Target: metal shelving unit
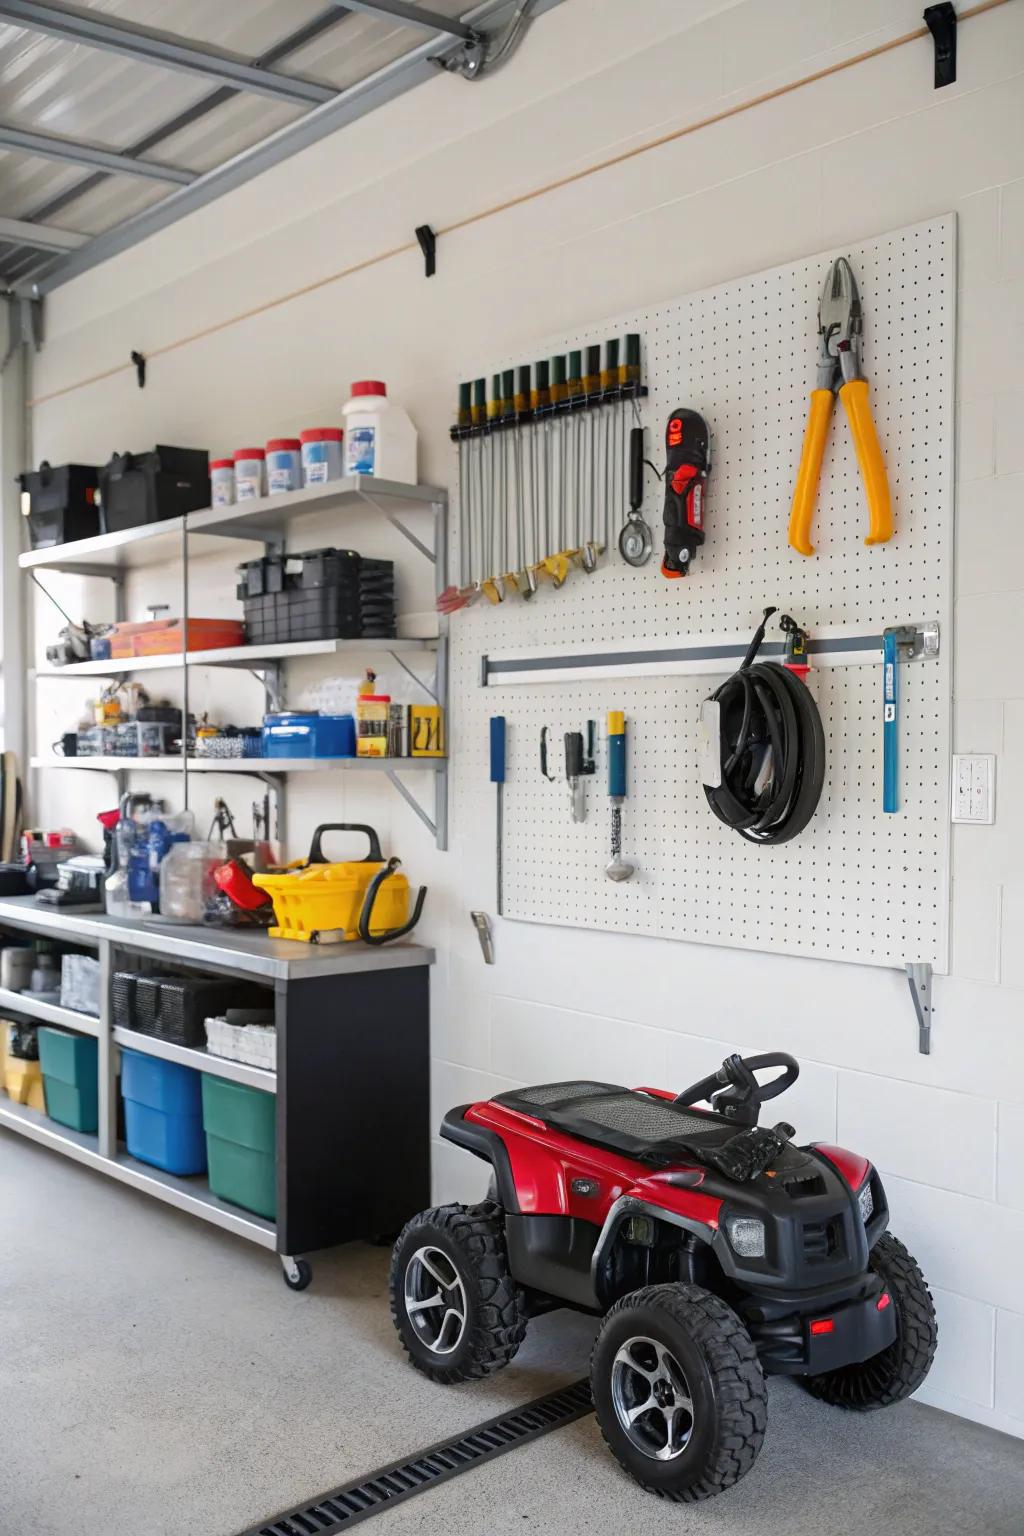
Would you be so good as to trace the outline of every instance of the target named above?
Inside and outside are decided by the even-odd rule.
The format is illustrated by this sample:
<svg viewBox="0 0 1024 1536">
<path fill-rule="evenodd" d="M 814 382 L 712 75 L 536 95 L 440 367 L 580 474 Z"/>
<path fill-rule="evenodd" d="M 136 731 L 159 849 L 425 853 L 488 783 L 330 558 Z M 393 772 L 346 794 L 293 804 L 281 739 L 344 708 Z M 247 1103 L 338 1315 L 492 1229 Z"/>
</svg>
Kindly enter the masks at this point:
<svg viewBox="0 0 1024 1536">
<path fill-rule="evenodd" d="M 277 1086 L 276 1072 L 212 1054 L 205 1049 L 182 1046 L 120 1026 L 114 1026 L 113 1039 L 118 1046 L 169 1061 L 271 1093 L 276 1093 Z"/>
<path fill-rule="evenodd" d="M 6 988 L 0 988 L 0 1016 L 5 1017 L 12 1013 L 41 1022 L 98 1038 L 102 1025 L 98 1018 L 55 1004 L 44 1002 L 27 993 L 13 991 Z"/>
<path fill-rule="evenodd" d="M 264 497 L 229 507 L 208 508 L 184 516 L 20 555 L 18 564 L 27 572 L 50 569 L 114 581 L 117 616 L 124 616 L 124 579 L 130 571 L 177 562 L 182 570 L 182 618 L 188 619 L 189 561 L 224 549 L 224 539 L 261 543 L 267 551 L 283 552 L 292 519 L 318 512 L 375 509 L 434 569 L 435 597 L 447 586 L 447 493 L 442 488 L 355 476 L 293 492 Z M 282 666 L 298 656 L 388 653 L 444 711 L 447 718 L 449 668 L 447 618 L 437 615 L 434 635 L 390 640 L 315 641 L 83 663 L 33 674 L 39 678 L 100 677 L 173 669 L 181 672 L 183 711 L 188 711 L 189 674 L 196 666 L 235 667 L 253 672 L 263 681 L 268 709 L 282 706 Z M 381 772 L 435 837 L 438 848 L 447 848 L 448 773 L 446 759 L 210 759 L 183 756 L 174 759 L 33 757 L 29 766 L 38 771 L 65 769 L 100 770 L 118 775 L 119 793 L 129 772 L 176 771 L 183 777 L 183 801 L 187 805 L 190 773 L 244 773 L 259 778 L 273 790 L 276 799 L 278 836 L 284 838 L 283 778 L 293 772 L 361 769 Z M 432 815 L 402 780 L 403 773 L 425 769 L 431 772 L 434 790 Z M 431 652 L 436 656 L 432 680 L 424 680 L 402 658 L 406 653 Z M 430 532 L 410 525 L 410 518 L 429 514 Z M 423 616 L 410 617 L 412 627 L 424 627 Z"/>
</svg>

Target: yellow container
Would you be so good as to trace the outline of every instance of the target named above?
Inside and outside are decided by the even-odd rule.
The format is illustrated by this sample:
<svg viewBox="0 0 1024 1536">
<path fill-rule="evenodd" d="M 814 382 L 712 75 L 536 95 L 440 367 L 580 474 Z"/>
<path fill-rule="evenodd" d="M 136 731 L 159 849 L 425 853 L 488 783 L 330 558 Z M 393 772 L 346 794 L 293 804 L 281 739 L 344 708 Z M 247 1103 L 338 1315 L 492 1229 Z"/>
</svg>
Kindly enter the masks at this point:
<svg viewBox="0 0 1024 1536">
<path fill-rule="evenodd" d="M 277 924 L 269 930 L 271 937 L 308 942 L 336 942 L 358 939 L 359 921 L 371 881 L 393 861 L 384 861 L 376 833 L 369 827 L 352 824 L 327 824 L 315 830 L 308 866 L 294 872 L 281 874 L 254 874 L 252 883 L 272 896 Z M 409 882 L 404 874 L 393 872 L 380 885 L 374 902 L 368 930 L 372 938 L 405 926 L 409 918 Z M 330 831 L 362 831 L 370 837 L 370 854 L 365 860 L 334 863 L 323 862 L 321 843 L 323 832 Z"/>
<path fill-rule="evenodd" d="M 8 1095 L 16 1103 L 40 1110 L 45 1110 L 44 1088 L 39 1061 L 24 1060 L 8 1056 L 4 1064 L 3 1073 L 3 1085 Z"/>
<path fill-rule="evenodd" d="M 356 729 L 356 753 L 358 757 L 382 758 L 387 756 L 387 729 L 390 701 L 390 695 L 360 694 L 357 698 L 355 713 Z"/>
<path fill-rule="evenodd" d="M 409 709 L 410 755 L 414 757 L 443 757 L 446 751 L 444 735 L 444 713 L 439 705 L 412 705 Z"/>
</svg>

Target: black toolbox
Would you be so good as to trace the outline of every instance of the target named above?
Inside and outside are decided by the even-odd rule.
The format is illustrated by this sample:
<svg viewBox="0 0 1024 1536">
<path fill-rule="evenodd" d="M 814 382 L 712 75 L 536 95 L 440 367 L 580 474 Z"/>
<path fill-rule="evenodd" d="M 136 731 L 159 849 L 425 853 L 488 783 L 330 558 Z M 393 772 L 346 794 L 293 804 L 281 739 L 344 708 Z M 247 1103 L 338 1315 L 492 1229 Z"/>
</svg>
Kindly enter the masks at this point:
<svg viewBox="0 0 1024 1536">
<path fill-rule="evenodd" d="M 31 546 L 36 550 L 97 535 L 101 530 L 97 498 L 98 470 L 96 466 L 70 464 L 54 467 L 44 460 L 37 471 L 30 471 L 17 476 L 21 489 L 21 511 L 28 521 Z"/>
<path fill-rule="evenodd" d="M 203 450 L 158 445 L 153 451 L 142 454 L 115 454 L 99 472 L 100 516 L 103 533 L 119 531 L 206 508 L 211 504 L 208 452 Z"/>
<path fill-rule="evenodd" d="M 328 548 L 288 555 L 270 555 L 239 565 L 237 595 L 243 603 L 247 643 L 269 644 L 329 638 L 391 638 L 396 634 L 393 562 L 362 557 L 356 551 Z"/>
</svg>

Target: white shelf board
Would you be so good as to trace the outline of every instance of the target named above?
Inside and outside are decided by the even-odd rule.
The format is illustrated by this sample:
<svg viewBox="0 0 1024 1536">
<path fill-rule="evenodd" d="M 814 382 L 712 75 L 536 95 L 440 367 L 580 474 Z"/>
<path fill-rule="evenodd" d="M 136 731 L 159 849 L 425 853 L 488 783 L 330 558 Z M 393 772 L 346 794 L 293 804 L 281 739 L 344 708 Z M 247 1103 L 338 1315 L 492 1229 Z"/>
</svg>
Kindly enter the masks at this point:
<svg viewBox="0 0 1024 1536">
<path fill-rule="evenodd" d="M 97 1038 L 100 1032 L 100 1019 L 62 1006 L 41 1001 L 30 994 L 0 988 L 0 1017 L 4 1017 L 9 1013 L 16 1013 L 55 1026 L 65 1028 Z"/>
<path fill-rule="evenodd" d="M 289 642 L 266 645 L 246 645 L 188 652 L 183 659 L 188 666 L 213 666 L 257 668 L 261 663 L 299 657 L 385 652 L 394 653 L 414 652 L 432 649 L 435 642 L 429 639 L 396 638 L 390 639 L 367 638 L 350 640 L 329 639 Z M 182 653 L 154 656 L 141 656 L 124 659 L 79 662 L 58 668 L 40 669 L 35 674 L 37 678 L 104 677 L 147 671 L 179 669 L 183 663 Z"/>
<path fill-rule="evenodd" d="M 273 1250 L 278 1247 L 275 1224 L 216 1199 L 200 1177 L 184 1179 L 139 1162 L 121 1151 L 112 1159 L 100 1153 L 96 1136 L 79 1133 L 54 1123 L 43 1113 L 0 1096 L 0 1125 L 52 1149 L 223 1229 Z"/>
<path fill-rule="evenodd" d="M 215 1055 L 204 1048 L 183 1046 L 117 1025 L 113 1030 L 113 1039 L 119 1046 L 169 1061 L 271 1093 L 276 1093 L 277 1080 L 276 1072 Z"/>
<path fill-rule="evenodd" d="M 189 758 L 188 763 L 189 772 L 226 773 L 261 773 L 284 774 L 298 772 L 324 772 L 336 770 L 381 772 L 393 768 L 401 770 L 439 771 L 448 764 L 445 758 L 299 758 Z M 29 767 L 37 769 L 167 772 L 182 772 L 182 759 L 176 756 L 147 758 L 104 756 L 54 757 L 32 757 Z"/>
<path fill-rule="evenodd" d="M 343 511 L 374 504 L 385 504 L 389 513 L 447 501 L 447 493 L 439 488 L 419 485 L 413 486 L 368 476 L 352 476 L 324 484 L 249 500 L 232 506 L 211 508 L 189 514 L 186 521 L 190 534 L 210 534 L 262 541 L 271 534 L 280 532 L 287 521 L 296 516 L 327 510 Z"/>
</svg>

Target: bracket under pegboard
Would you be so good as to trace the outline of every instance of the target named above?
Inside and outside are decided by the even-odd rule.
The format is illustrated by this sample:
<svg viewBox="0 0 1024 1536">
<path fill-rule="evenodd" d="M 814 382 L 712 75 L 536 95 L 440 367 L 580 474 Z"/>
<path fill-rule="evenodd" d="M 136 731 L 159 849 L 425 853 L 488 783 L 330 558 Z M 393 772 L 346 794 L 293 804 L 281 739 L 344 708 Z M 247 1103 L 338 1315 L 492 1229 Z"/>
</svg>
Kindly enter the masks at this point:
<svg viewBox="0 0 1024 1536">
<path fill-rule="evenodd" d="M 948 215 L 541 342 L 524 342 L 521 358 L 472 360 L 479 372 L 637 331 L 643 337 L 647 453 L 658 462 L 667 415 L 682 404 L 701 412 L 712 428 L 713 464 L 706 500 L 707 539 L 688 578 L 667 583 L 652 563 L 636 570 L 612 554 L 592 576 L 576 572 L 559 592 L 543 586 L 531 603 L 479 604 L 453 618 L 453 671 L 459 735 L 455 795 L 488 782 L 487 718 L 500 710 L 508 719 L 504 868 L 506 917 L 897 967 L 913 962 L 947 970 L 949 853 L 950 647 L 901 672 L 901 810 L 882 813 L 881 636 L 895 626 L 950 633 L 953 532 L 953 359 L 955 316 L 955 217 Z M 805 832 L 781 848 L 754 847 L 718 822 L 707 806 L 697 768 L 699 704 L 739 660 L 688 666 L 686 653 L 710 641 L 744 646 L 768 603 L 793 615 L 813 636 L 810 678 L 826 731 L 827 771 L 820 807 Z M 814 374 L 816 305 L 827 263 L 840 253 L 853 263 L 864 308 L 863 365 L 893 496 L 896 533 L 890 544 L 866 549 L 867 516 L 854 448 L 841 410 L 830 427 L 814 520 L 815 557 L 803 558 L 786 545 L 786 524 Z M 603 725 L 608 709 L 625 711 L 630 745 L 622 846 L 638 873 L 619 885 L 607 879 L 609 819 Z M 597 773 L 587 781 L 587 820 L 573 825 L 562 768 L 561 738 L 591 718 L 600 724 Z M 643 515 L 657 527 L 662 491 L 648 472 Z M 540 773 L 538 743 L 546 726 L 555 782 Z M 834 657 L 829 647 L 837 638 L 865 654 Z"/>
</svg>

